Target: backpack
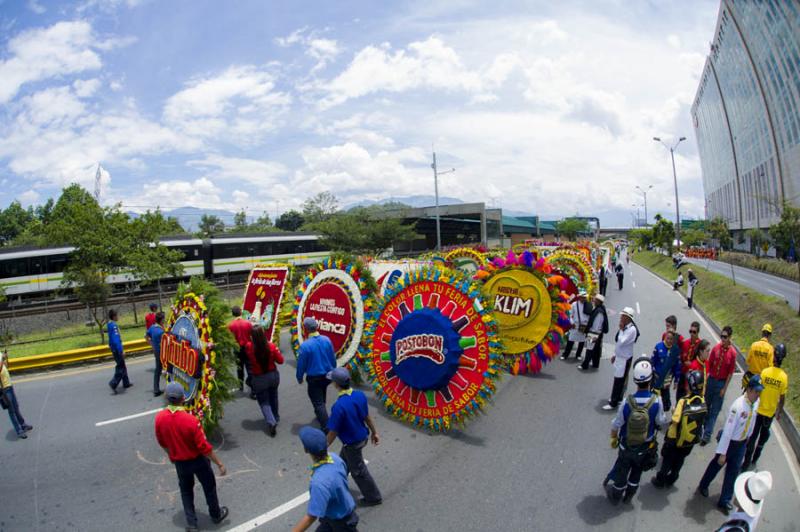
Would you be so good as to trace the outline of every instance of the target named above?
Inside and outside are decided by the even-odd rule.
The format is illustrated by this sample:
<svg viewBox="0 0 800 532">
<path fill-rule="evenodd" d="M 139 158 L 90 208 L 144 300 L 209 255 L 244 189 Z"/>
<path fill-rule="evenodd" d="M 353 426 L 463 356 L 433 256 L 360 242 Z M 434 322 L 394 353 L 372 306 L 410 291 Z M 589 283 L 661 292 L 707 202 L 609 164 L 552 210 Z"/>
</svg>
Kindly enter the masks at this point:
<svg viewBox="0 0 800 532">
<path fill-rule="evenodd" d="M 628 405 L 632 409 L 627 421 L 626 438 L 627 446 L 636 447 L 645 444 L 647 441 L 650 423 L 649 409 L 657 401 L 657 397 L 654 393 L 644 405 L 638 405 L 633 395 L 628 395 Z"/>
<path fill-rule="evenodd" d="M 685 400 L 680 419 L 678 423 L 676 437 L 676 446 L 682 448 L 692 447 L 699 440 L 707 414 L 707 407 L 704 398 L 700 396 L 692 396 Z"/>
</svg>

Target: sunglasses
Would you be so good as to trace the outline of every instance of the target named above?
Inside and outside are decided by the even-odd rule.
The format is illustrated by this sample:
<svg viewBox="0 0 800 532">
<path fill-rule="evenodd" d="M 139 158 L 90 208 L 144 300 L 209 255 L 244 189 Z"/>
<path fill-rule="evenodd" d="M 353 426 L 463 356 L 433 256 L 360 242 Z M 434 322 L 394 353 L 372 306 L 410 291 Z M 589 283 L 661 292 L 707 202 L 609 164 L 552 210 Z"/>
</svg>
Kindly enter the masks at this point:
<svg viewBox="0 0 800 532">
<path fill-rule="evenodd" d="M 720 338 L 723 339 L 728 339 L 729 337 L 729 335 L 721 335 Z"/>
<path fill-rule="evenodd" d="M 690 330 L 690 332 L 689 330 L 690 334 L 698 334 L 699 331 L 697 330 Z"/>
</svg>

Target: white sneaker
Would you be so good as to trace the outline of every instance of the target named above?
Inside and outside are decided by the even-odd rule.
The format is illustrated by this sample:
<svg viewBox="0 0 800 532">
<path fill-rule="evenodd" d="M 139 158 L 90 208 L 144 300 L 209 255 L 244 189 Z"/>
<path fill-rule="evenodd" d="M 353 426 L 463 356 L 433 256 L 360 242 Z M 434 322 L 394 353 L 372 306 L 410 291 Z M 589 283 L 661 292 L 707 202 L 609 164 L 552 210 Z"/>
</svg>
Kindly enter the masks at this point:
<svg viewBox="0 0 800 532">
<path fill-rule="evenodd" d="M 615 409 L 615 407 L 610 404 L 607 404 L 602 407 L 602 410 L 610 411 Z"/>
<path fill-rule="evenodd" d="M 578 370 L 584 371 L 582 370 L 584 370 L 583 366 L 579 364 L 579 365 L 576 366 Z"/>
<path fill-rule="evenodd" d="M 560 359 L 561 360 L 566 360 L 566 357 L 565 356 L 561 356 Z"/>
</svg>

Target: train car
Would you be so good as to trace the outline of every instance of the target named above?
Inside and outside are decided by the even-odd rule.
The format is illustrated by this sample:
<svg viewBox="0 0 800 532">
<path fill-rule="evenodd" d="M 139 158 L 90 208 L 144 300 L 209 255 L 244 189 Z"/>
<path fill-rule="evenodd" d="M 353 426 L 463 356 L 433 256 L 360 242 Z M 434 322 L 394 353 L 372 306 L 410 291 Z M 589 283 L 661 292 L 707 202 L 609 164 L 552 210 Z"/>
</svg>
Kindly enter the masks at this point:
<svg viewBox="0 0 800 532">
<path fill-rule="evenodd" d="M 270 233 L 266 234 L 221 235 L 208 239 L 209 252 L 206 258 L 206 276 L 217 276 L 249 272 L 255 264 L 276 263 L 290 263 L 297 266 L 314 264 L 329 255 L 329 251 L 319 244 L 319 236 L 311 233 Z"/>
</svg>

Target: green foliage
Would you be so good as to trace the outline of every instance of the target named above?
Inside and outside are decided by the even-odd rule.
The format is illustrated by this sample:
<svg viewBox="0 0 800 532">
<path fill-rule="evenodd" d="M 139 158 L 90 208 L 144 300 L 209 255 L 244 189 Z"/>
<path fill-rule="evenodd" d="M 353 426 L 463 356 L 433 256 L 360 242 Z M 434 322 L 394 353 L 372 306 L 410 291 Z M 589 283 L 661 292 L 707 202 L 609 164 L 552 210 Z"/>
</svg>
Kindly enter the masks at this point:
<svg viewBox="0 0 800 532">
<path fill-rule="evenodd" d="M 353 254 L 341 251 L 333 251 L 330 256 L 331 259 L 337 262 L 341 261 L 344 264 L 353 264 L 361 273 L 360 277 L 366 285 L 370 293 L 376 293 L 378 289 L 377 283 L 376 282 L 365 262 Z"/>
<path fill-rule="evenodd" d="M 785 202 L 781 211 L 781 218 L 779 222 L 770 227 L 769 233 L 775 244 L 779 248 L 786 254 L 793 246 L 797 254 L 800 238 L 800 208 L 794 207 Z"/>
<path fill-rule="evenodd" d="M 576 240 L 578 235 L 589 231 L 588 221 L 574 218 L 566 218 L 555 223 L 556 233 L 568 240 Z"/>
<path fill-rule="evenodd" d="M 785 260 L 767 257 L 762 257 L 759 259 L 748 253 L 738 252 L 722 252 L 719 256 L 718 260 L 739 266 L 765 272 L 777 276 L 796 281 L 800 281 L 800 275 L 797 264 L 791 263 Z"/>
<path fill-rule="evenodd" d="M 769 242 L 768 238 L 762 230 L 754 228 L 746 231 L 746 236 L 748 237 L 750 244 L 750 251 L 758 257 L 760 256 L 763 245 Z"/>
<path fill-rule="evenodd" d="M 292 232 L 297 231 L 300 227 L 304 225 L 305 220 L 302 214 L 295 210 L 290 210 L 281 214 L 275 222 L 276 227 L 283 230 Z"/>
<path fill-rule="evenodd" d="M 187 234 L 187 231 L 183 228 L 175 217 L 165 217 L 159 208 L 154 211 L 148 210 L 139 216 L 134 220 L 134 224 L 140 224 L 148 228 L 148 234 L 154 235 L 154 241 L 159 237 L 181 235 Z"/>
<path fill-rule="evenodd" d="M 699 229 L 692 228 L 682 231 L 681 235 L 681 239 L 684 246 L 690 247 L 694 246 L 698 246 L 702 244 L 707 241 L 708 235 L 703 231 Z"/>
<path fill-rule="evenodd" d="M 245 211 L 241 210 L 234 215 L 234 222 L 233 231 L 238 233 L 242 232 L 246 232 L 248 228 L 247 216 Z"/>
<path fill-rule="evenodd" d="M 338 211 L 338 201 L 335 195 L 327 191 L 323 191 L 312 197 L 306 199 L 302 206 L 302 212 L 305 223 L 313 228 L 317 224 L 321 223 L 327 220 Z"/>
<path fill-rule="evenodd" d="M 105 339 L 103 326 L 106 318 L 106 307 L 107 301 L 111 294 L 111 288 L 106 282 L 105 276 L 101 268 L 90 266 L 80 268 L 70 268 L 64 271 L 64 282 L 72 285 L 79 301 L 86 305 L 98 329 L 100 338 L 100 344 L 105 344 Z"/>
<path fill-rule="evenodd" d="M 14 201 L 5 209 L 0 211 L 0 245 L 8 245 L 26 230 L 31 223 L 36 219 L 32 209 L 24 209 L 18 201 Z"/>
<path fill-rule="evenodd" d="M 313 226 L 321 235 L 321 243 L 333 250 L 361 254 L 377 255 L 389 248 L 396 242 L 407 241 L 418 238 L 413 225 L 404 225 L 402 218 L 390 216 L 380 209 L 359 207 L 346 212 L 340 212 Z"/>
<path fill-rule="evenodd" d="M 646 228 L 637 228 L 630 231 L 628 235 L 629 240 L 633 241 L 639 248 L 646 249 L 653 241 L 653 233 L 652 229 Z"/>
<path fill-rule="evenodd" d="M 209 396 L 211 408 L 203 420 L 203 427 L 208 435 L 217 428 L 224 415 L 224 403 L 232 399 L 231 390 L 238 388 L 238 383 L 235 373 L 235 368 L 238 346 L 233 336 L 227 328 L 227 322 L 230 317 L 230 308 L 226 303 L 220 291 L 213 284 L 200 277 L 192 277 L 188 283 L 181 283 L 177 289 L 176 300 L 180 301 L 187 293 L 193 293 L 198 296 L 203 296 L 208 316 L 216 357 L 214 385 L 210 391 Z"/>
<path fill-rule="evenodd" d="M 652 230 L 653 236 L 653 244 L 667 250 L 671 256 L 673 249 L 673 244 L 675 237 L 674 223 L 667 220 L 657 213 L 655 217 L 656 222 L 653 226 Z"/>
<path fill-rule="evenodd" d="M 234 219 L 234 225 L 229 227 L 229 230 L 235 233 L 266 233 L 279 231 L 278 229 L 272 225 L 269 215 L 265 212 L 252 223 L 248 223 L 246 214 L 243 210 L 235 214 Z"/>
<path fill-rule="evenodd" d="M 216 233 L 224 232 L 225 228 L 225 224 L 220 218 L 215 215 L 203 214 L 201 217 L 199 224 L 199 236 L 207 238 L 210 237 Z"/>
</svg>

